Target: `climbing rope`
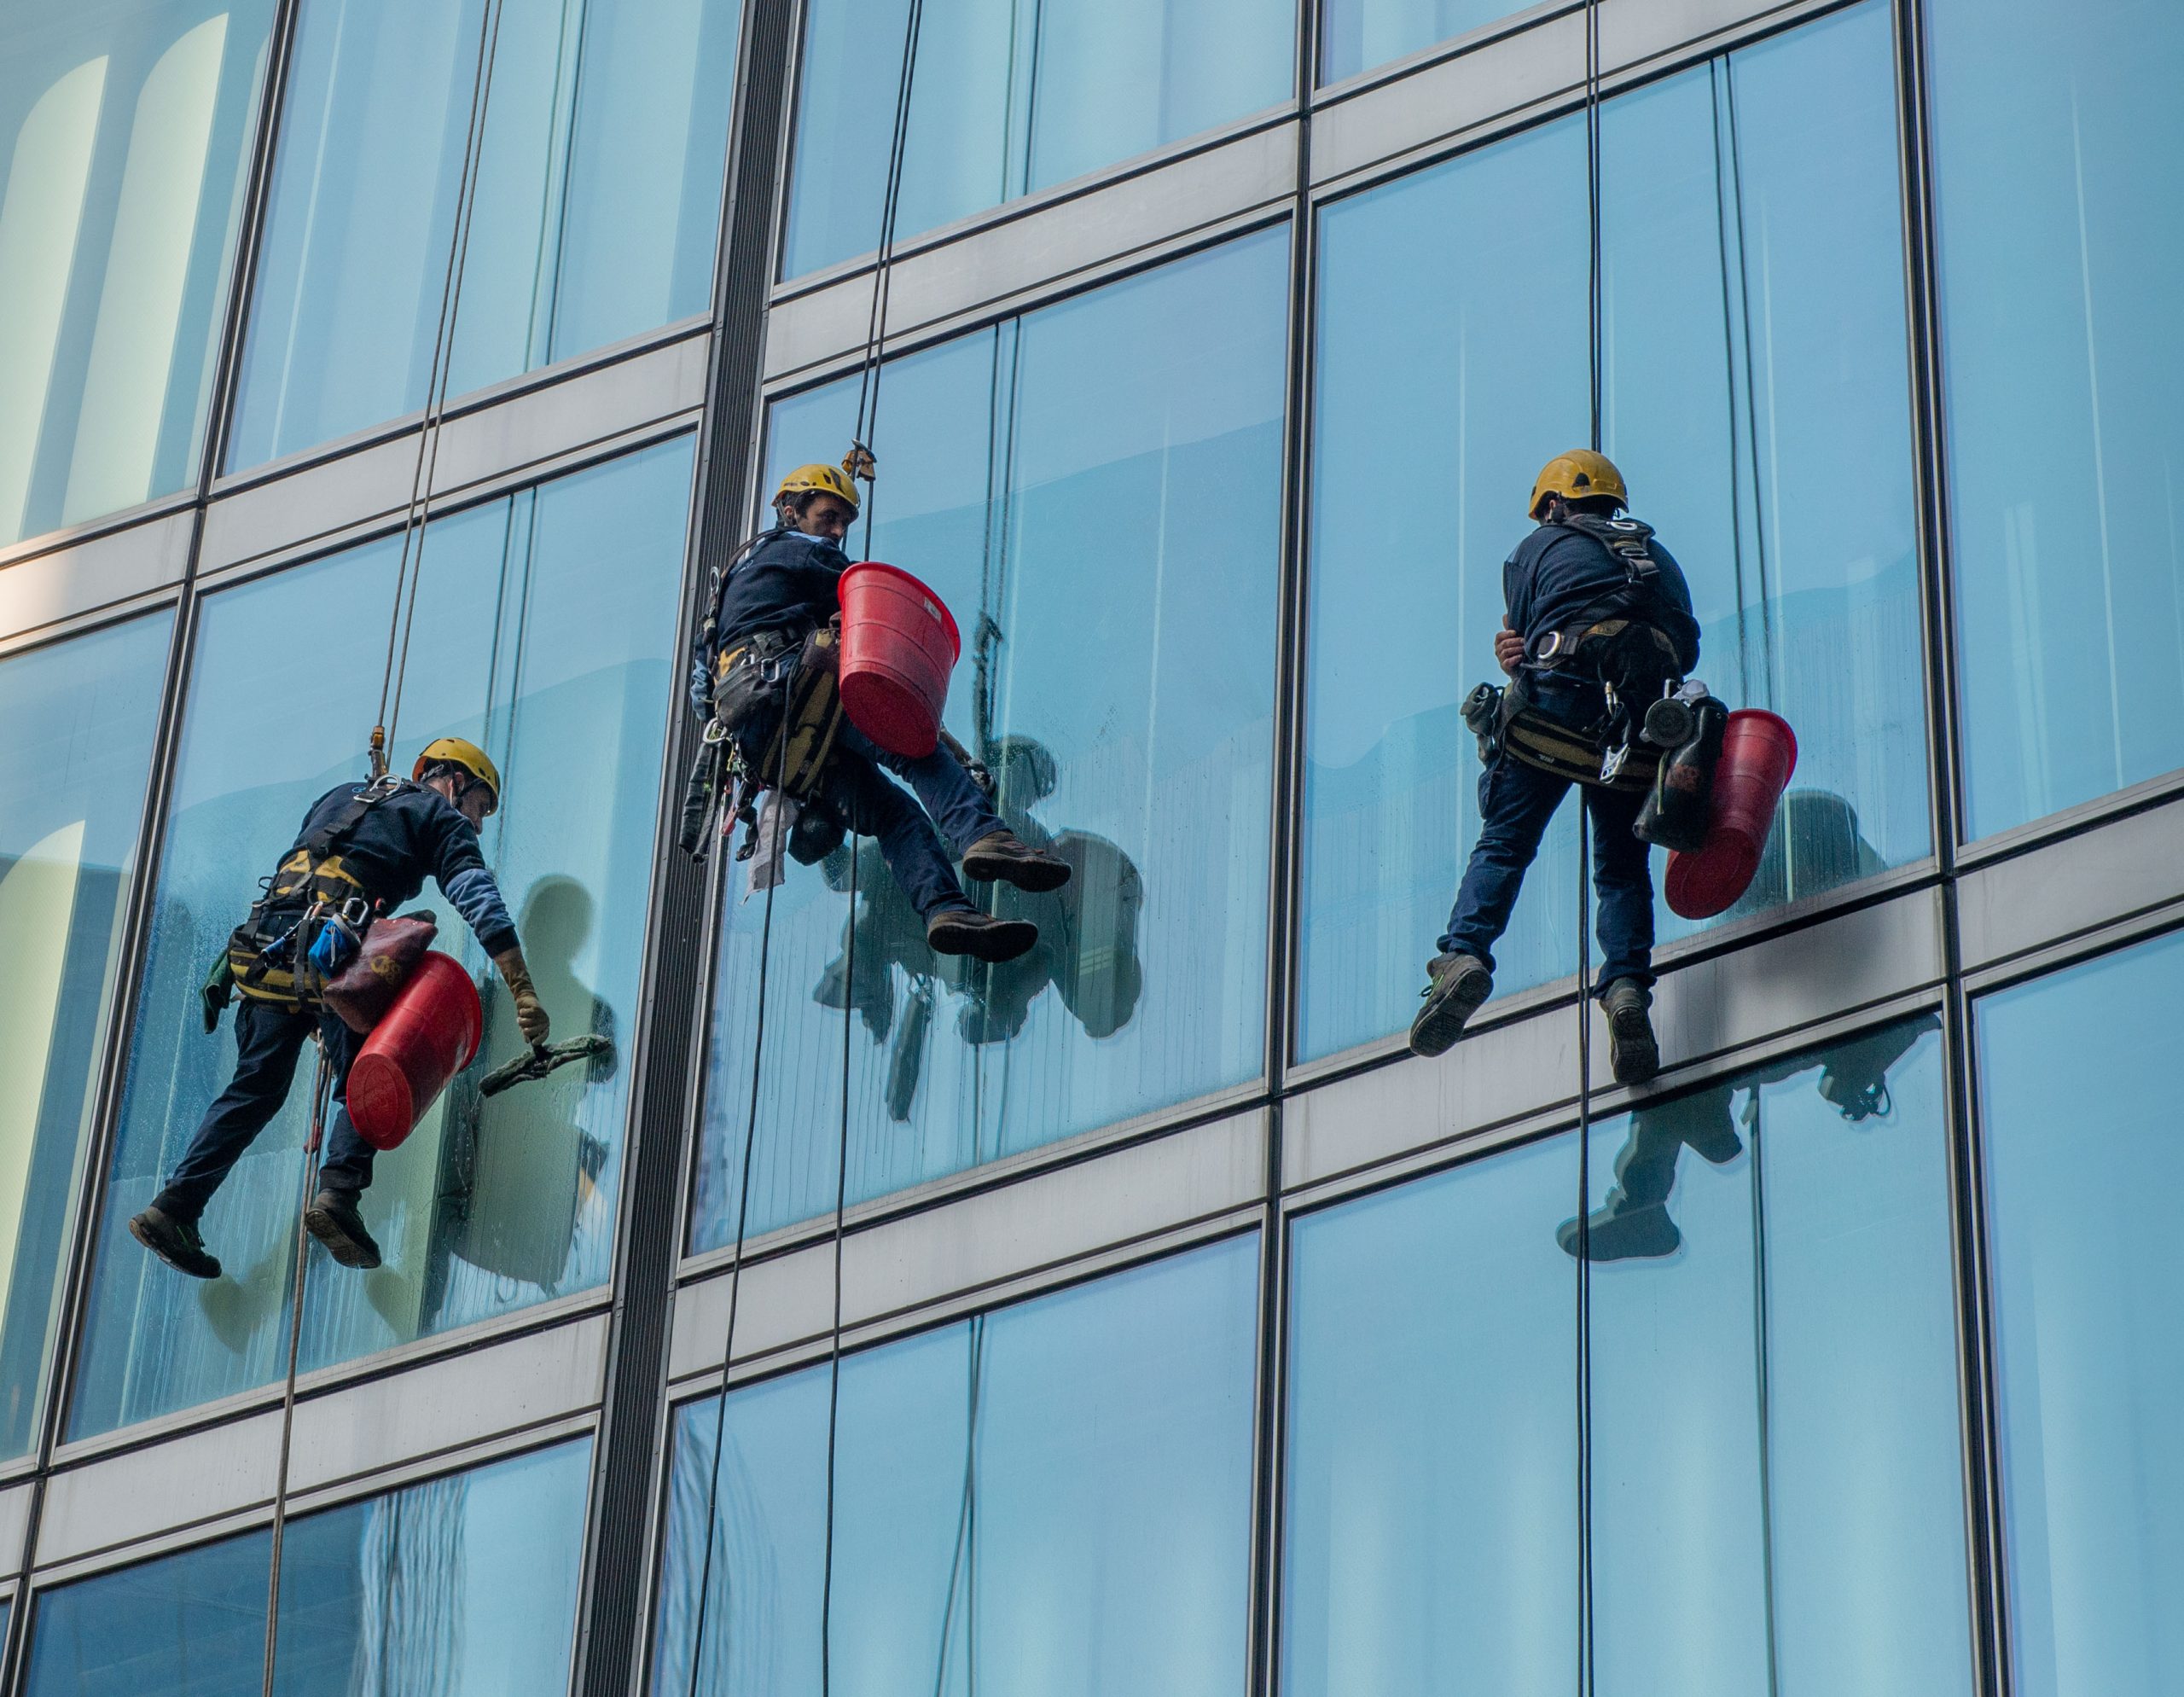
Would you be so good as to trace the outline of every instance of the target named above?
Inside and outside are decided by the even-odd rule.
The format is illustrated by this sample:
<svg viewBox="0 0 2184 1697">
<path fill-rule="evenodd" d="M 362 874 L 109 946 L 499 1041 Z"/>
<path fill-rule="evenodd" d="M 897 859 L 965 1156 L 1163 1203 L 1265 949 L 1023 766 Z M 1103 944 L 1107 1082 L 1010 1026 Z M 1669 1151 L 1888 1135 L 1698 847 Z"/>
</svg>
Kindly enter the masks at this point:
<svg viewBox="0 0 2184 1697">
<path fill-rule="evenodd" d="M 854 1020 L 859 839 L 853 834 L 850 840 L 848 900 L 845 950 L 845 981 L 851 988 L 845 998 L 839 1088 L 840 1135 L 833 1229 L 833 1279 L 826 1479 L 826 1518 L 821 1619 L 821 1694 L 825 1697 L 831 1692 L 831 1621 L 834 1588 L 839 1421 L 843 1311 L 843 1264 L 850 1128 L 850 1103 Z"/>
</svg>

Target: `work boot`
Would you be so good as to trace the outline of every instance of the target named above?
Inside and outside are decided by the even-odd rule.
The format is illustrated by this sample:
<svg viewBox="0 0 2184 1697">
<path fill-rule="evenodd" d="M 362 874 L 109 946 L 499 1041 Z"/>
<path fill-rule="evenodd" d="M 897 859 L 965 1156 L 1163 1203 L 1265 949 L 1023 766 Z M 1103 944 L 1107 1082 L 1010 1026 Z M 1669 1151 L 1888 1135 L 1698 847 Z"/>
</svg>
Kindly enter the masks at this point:
<svg viewBox="0 0 2184 1697">
<path fill-rule="evenodd" d="M 991 833 L 970 846 L 961 863 L 966 878 L 983 881 L 1005 881 L 1026 892 L 1041 893 L 1058 889 L 1070 880 L 1072 869 L 1066 861 L 1026 845 L 1012 832 L 1004 829 Z"/>
<path fill-rule="evenodd" d="M 362 1220 L 354 1194 L 322 1189 L 304 1215 L 305 1228 L 322 1245 L 335 1261 L 343 1266 L 361 1270 L 376 1269 L 382 1264 L 379 1248 Z"/>
<path fill-rule="evenodd" d="M 969 956 L 995 964 L 1013 960 L 1026 953 L 1038 940 L 1037 927 L 1027 921 L 1002 919 L 973 910 L 947 910 L 933 915 L 926 927 L 928 945 L 938 954 Z"/>
<path fill-rule="evenodd" d="M 1492 976 L 1484 963 L 1473 956 L 1443 952 L 1429 963 L 1429 983 L 1423 993 L 1424 1003 L 1410 1027 L 1409 1046 L 1413 1054 L 1428 1058 L 1443 1055 L 1459 1037 L 1470 1017 L 1491 993 Z"/>
<path fill-rule="evenodd" d="M 1655 1203 L 1621 1208 L 1612 1198 L 1608 1206 L 1590 1216 L 1587 1257 L 1594 1264 L 1633 1258 L 1660 1258 L 1674 1254 L 1682 1243 L 1679 1229 L 1667 1212 L 1664 1204 Z M 1574 1259 L 1579 1253 L 1578 1222 L 1572 1218 L 1558 1229 L 1558 1243 Z"/>
<path fill-rule="evenodd" d="M 128 1230 L 142 1245 L 177 1271 L 208 1281 L 221 1276 L 221 1263 L 205 1250 L 196 1223 L 172 1217 L 154 1203 L 128 1221 Z"/>
<path fill-rule="evenodd" d="M 1615 1081 L 1628 1084 L 1644 1083 L 1657 1075 L 1660 1064 L 1658 1043 L 1649 1017 L 1650 991 L 1634 979 L 1626 978 L 1612 980 L 1599 997 L 1611 1032 L 1611 1065 Z"/>
</svg>

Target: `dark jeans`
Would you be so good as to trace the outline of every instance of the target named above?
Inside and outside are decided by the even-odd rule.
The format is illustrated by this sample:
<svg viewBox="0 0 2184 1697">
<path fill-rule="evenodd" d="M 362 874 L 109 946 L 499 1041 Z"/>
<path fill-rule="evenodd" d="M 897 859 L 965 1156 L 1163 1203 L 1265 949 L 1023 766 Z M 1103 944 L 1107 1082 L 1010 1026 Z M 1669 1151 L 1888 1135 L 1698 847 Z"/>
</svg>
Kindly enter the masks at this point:
<svg viewBox="0 0 2184 1697">
<path fill-rule="evenodd" d="M 850 724 L 843 724 L 821 790 L 855 830 L 875 838 L 882 857 L 923 921 L 947 910 L 967 910 L 971 906 L 953 869 L 949 850 L 959 856 L 973 844 L 1004 826 L 988 799 L 944 745 L 916 759 L 884 751 Z M 905 778 L 915 791 L 915 799 L 886 776 L 881 768 Z"/>
<path fill-rule="evenodd" d="M 234 1020 L 239 1053 L 234 1079 L 209 1107 L 155 1204 L 171 1217 L 195 1222 L 247 1148 L 281 1108 L 288 1093 L 299 1055 L 316 1026 L 333 1067 L 334 1104 L 321 1170 L 321 1188 L 354 1195 L 369 1185 L 375 1150 L 355 1133 L 346 1110 L 346 1076 L 363 1040 L 332 1013 L 285 1012 L 262 1002 L 238 997 Z"/>
<path fill-rule="evenodd" d="M 1465 872 L 1441 950 L 1474 956 L 1492 968 L 1492 945 L 1505 931 L 1523 880 L 1546 828 L 1572 781 L 1536 770 L 1503 753 L 1487 768 L 1479 780 L 1480 834 Z M 1616 979 L 1628 977 L 1650 986 L 1653 912 L 1648 845 L 1631 834 L 1645 793 L 1586 785 L 1580 786 L 1592 825 L 1597 934 L 1603 957 L 1594 986 L 1596 994 Z"/>
</svg>

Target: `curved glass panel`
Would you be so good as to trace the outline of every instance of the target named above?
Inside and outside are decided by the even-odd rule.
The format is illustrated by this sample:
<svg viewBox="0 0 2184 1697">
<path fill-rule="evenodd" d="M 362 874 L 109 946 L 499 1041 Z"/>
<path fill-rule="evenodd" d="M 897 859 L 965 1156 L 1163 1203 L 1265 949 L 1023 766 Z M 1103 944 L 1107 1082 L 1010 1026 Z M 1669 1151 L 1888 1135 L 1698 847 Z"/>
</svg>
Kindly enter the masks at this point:
<svg viewBox="0 0 2184 1697">
<path fill-rule="evenodd" d="M 1000 779 L 1000 814 L 1026 840 L 1051 842 L 1076 874 L 1054 896 L 973 885 L 973 897 L 1039 924 L 1043 941 L 1019 962 L 989 968 L 932 952 L 919 920 L 869 839 L 858 845 L 855 972 L 845 943 L 850 851 L 791 874 L 768 908 L 732 861 L 692 1245 L 703 1249 L 735 1238 L 763 944 L 768 1002 L 748 1230 L 752 1234 L 832 1208 L 842 1148 L 843 1011 L 851 1008 L 848 1198 L 857 1201 L 1251 1078 L 1263 1067 L 1266 911 L 1287 268 L 1281 235 L 1251 237 L 888 366 L 881 394 L 873 555 L 910 569 L 940 592 L 966 636 L 947 723 Z M 848 381 L 777 404 L 770 420 L 769 482 L 797 463 L 834 456 L 851 432 L 857 385 Z"/>
<path fill-rule="evenodd" d="M 715 1490 L 717 1398 L 684 1405 L 675 1418 L 666 1547 L 650 1688 L 663 1697 L 694 1688 L 707 1697 L 781 1697 L 820 1691 L 822 1618 L 834 1688 L 870 1697 L 967 1696 L 981 1689 L 1035 1697 L 1159 1692 L 1180 1697 L 1234 1697 L 1247 1681 L 1257 1239 L 1246 1236 L 843 1359 L 835 1463 L 831 1613 L 826 1610 L 829 1369 L 823 1365 L 739 1391 L 729 1399 Z"/>
<path fill-rule="evenodd" d="M 271 0 L 123 0 L 97 6 L 12 5 L 0 17 L 0 545 L 188 487 L 196 477 L 274 5 Z"/>
<path fill-rule="evenodd" d="M 1800 1689 L 1920 1697 L 1972 1691 L 1959 1439 L 1950 1196 L 1941 1046 L 1931 1017 L 1877 1032 L 1595 1127 L 1592 1152 L 1592 1531 L 1597 1688 L 1604 1693 L 1728 1697 Z M 1549 1697 L 1571 1688 L 1578 1616 L 1574 1136 L 1564 1135 L 1306 1218 L 1294 1227 L 1283 1689 L 1306 1697 L 1472 1690 Z"/>
<path fill-rule="evenodd" d="M 2174 1014 L 2184 983 L 2184 938 L 2171 936 L 1979 1001 L 1976 1030 L 1989 1197 L 2013 1688 L 2029 1697 L 2096 1691 L 2118 1697 L 2154 1697 L 2184 1682 L 2184 1650 L 2169 1601 L 2184 1577 L 2184 1460 L 2175 1440 L 2175 1415 L 2184 1386 L 2184 1325 L 2175 1297 L 2184 1264 L 2174 1228 L 2175 1199 L 2184 1182 L 2174 1088 L 2184 1055 Z"/>
<path fill-rule="evenodd" d="M 28 1450 L 50 1340 L 57 1274 L 67 1247 L 79 1147 L 91 1113 L 96 1075 L 107 1029 L 171 633 L 171 617 L 161 613 L 0 661 L 0 1457 Z"/>
<path fill-rule="evenodd" d="M 1604 433 L 1637 503 L 1687 572 L 1704 638 L 1699 673 L 1729 705 L 1777 710 L 1798 733 L 1800 762 L 1760 874 L 1731 918 L 1921 857 L 1930 850 L 1920 587 L 1908 414 L 1891 32 L 1885 8 L 1865 5 L 1610 102 L 1604 111 Z M 1298 1051 L 1316 1058 L 1405 1026 L 1478 828 L 1478 759 L 1457 707 L 1473 683 L 1494 672 L 1490 639 L 1505 614 L 1502 563 L 1528 527 L 1523 508 L 1539 466 L 1587 433 L 1587 239 L 1581 218 L 1540 218 L 1537 206 L 1583 193 L 1584 129 L 1572 118 L 1334 206 L 1322 215 Z M 1498 990 L 1522 989 L 1575 971 L 1575 805 L 1559 811 L 1496 956 Z M 1383 499 L 1391 466 L 1417 466 L 1423 444 L 1448 467 L 1417 498 Z M 1658 907 L 1664 941 L 1696 929 Z"/>
<path fill-rule="evenodd" d="M 921 15 L 896 233 L 898 241 L 1248 114 L 1288 97 L 1294 85 L 1294 0 L 926 0 Z M 877 249 L 909 16 L 908 0 L 813 0 L 807 11 L 782 274 L 793 277 Z"/>
<path fill-rule="evenodd" d="M 1986 835 L 2184 766 L 2184 424 L 2175 399 L 2184 377 L 2184 333 L 2173 306 L 2184 243 L 2184 116 L 2171 92 L 2184 55 L 2184 12 L 2164 0 L 1934 0 L 1928 9 L 1935 175 L 1968 835 Z"/>
<path fill-rule="evenodd" d="M 445 392 L 454 396 L 706 310 L 710 298 L 740 11 L 734 0 L 570 0 L 556 6 L 499 6 L 485 30 L 486 0 L 306 0 L 301 8 L 227 463 L 241 469 L 423 408 L 458 230 L 465 151 L 483 46 L 491 45 L 473 213 L 462 251 Z"/>
<path fill-rule="evenodd" d="M 204 1215 L 202 1231 L 226 1272 L 211 1283 L 188 1280 L 152 1258 L 128 1236 L 125 1221 L 154 1196 L 235 1064 L 235 1014 L 205 1035 L 198 987 L 316 797 L 363 776 L 360 745 L 377 701 L 399 543 L 391 538 L 208 596 L 201 613 L 142 993 L 105 1204 L 72 1430 L 92 1433 L 272 1381 L 282 1374 L 312 1060 L 306 1051 L 284 1108 L 241 1157 Z M 456 734 L 485 745 L 508 779 L 508 805 L 486 822 L 484 849 L 515 916 L 538 990 L 560 1033 L 634 1032 L 692 462 L 686 439 L 434 521 L 427 534 L 393 764 L 405 771 L 430 737 Z M 311 1250 L 301 1357 L 307 1369 L 600 1283 L 608 1272 L 628 1090 L 627 1070 L 605 1061 L 481 1101 L 475 1070 L 461 1077 L 399 1150 L 380 1157 L 363 1211 L 386 1258 L 380 1270 L 353 1274 Z M 466 927 L 428 884 L 440 947 L 480 976 L 486 1005 L 481 1066 L 495 1066 L 523 1048 L 506 992 Z M 282 666 L 290 656 L 308 703 L 292 712 Z"/>
<path fill-rule="evenodd" d="M 1331 84 L 1496 21 L 1520 9 L 1507 0 L 1322 0 L 1320 81 Z"/>
</svg>

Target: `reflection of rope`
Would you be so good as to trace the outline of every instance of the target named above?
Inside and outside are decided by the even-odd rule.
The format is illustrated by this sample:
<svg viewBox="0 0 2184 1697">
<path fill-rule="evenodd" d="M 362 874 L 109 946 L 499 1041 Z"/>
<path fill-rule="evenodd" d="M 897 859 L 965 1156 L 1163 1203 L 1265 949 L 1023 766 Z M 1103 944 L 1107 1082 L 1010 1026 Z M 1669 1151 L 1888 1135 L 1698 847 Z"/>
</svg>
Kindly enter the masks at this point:
<svg viewBox="0 0 2184 1697">
<path fill-rule="evenodd" d="M 1757 1416 L 1759 1456 L 1758 1474 L 1764 1625 L 1769 1694 L 1779 1691 L 1771 1478 L 1771 1406 L 1769 1279 L 1763 1144 L 1763 1095 L 1758 1085 L 1753 1086 L 1749 1136 L 1754 1229 L 1754 1280 Z"/>
<path fill-rule="evenodd" d="M 305 1152 L 303 1194 L 297 1207 L 291 1310 L 270 1555 L 270 1572 L 262 1679 L 262 1697 L 273 1697 L 286 1514 L 309 1242 L 303 1219 L 314 1195 L 327 1106 L 332 1092 L 332 1061 L 320 1037 L 319 1055 L 311 1090 L 310 1125 Z"/>
<path fill-rule="evenodd" d="M 967 1697 L 975 1697 L 976 1653 L 975 1602 L 976 1599 L 975 1549 L 976 1521 L 975 1463 L 982 1386 L 985 1315 L 977 1314 L 968 1322 L 968 1381 L 967 1390 L 967 1437 L 963 1483 L 950 1570 L 942 1611 L 934 1697 L 944 1697 L 950 1625 L 959 1590 L 965 1598 L 964 1664 Z"/>
<path fill-rule="evenodd" d="M 821 1697 L 831 1690 L 831 1618 L 834 1569 L 835 1523 L 843 1299 L 844 1235 L 851 1118 L 851 1089 L 854 996 L 845 997 L 840 1081 L 840 1132 L 837 1188 L 833 1225 L 833 1299 L 829 1358 L 829 1380 L 826 1479 L 826 1517 L 821 1623 Z M 845 969 L 848 983 L 855 985 L 858 840 L 852 834 L 849 860 L 849 921 L 845 947 Z"/>
</svg>

